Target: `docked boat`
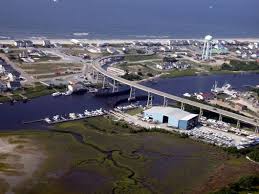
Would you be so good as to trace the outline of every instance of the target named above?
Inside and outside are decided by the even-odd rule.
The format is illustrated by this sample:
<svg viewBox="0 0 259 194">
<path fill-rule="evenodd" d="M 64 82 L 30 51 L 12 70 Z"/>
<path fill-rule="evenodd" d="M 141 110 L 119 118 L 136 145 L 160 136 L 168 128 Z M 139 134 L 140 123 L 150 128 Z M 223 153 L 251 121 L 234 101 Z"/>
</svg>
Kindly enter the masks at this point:
<svg viewBox="0 0 259 194">
<path fill-rule="evenodd" d="M 83 114 L 77 114 L 78 119 L 79 118 L 83 118 L 84 117 Z"/>
<path fill-rule="evenodd" d="M 60 117 L 59 115 L 55 115 L 54 117 L 53 115 L 53 120 L 56 121 L 58 121 Z"/>
<path fill-rule="evenodd" d="M 191 97 L 191 94 L 187 93 L 184 93 L 183 96 L 186 97 Z"/>
<path fill-rule="evenodd" d="M 75 113 L 69 113 L 69 117 L 72 119 L 76 119 L 77 117 Z"/>
<path fill-rule="evenodd" d="M 59 92 L 56 92 L 51 95 L 54 97 L 61 96 L 63 94 Z"/>
<path fill-rule="evenodd" d="M 85 116 L 90 116 L 92 114 L 87 110 L 85 110 L 84 113 Z"/>
<path fill-rule="evenodd" d="M 94 88 L 89 88 L 88 91 L 90 93 L 97 93 L 98 91 L 98 89 Z"/>
<path fill-rule="evenodd" d="M 44 121 L 48 123 L 51 123 L 51 120 L 49 118 L 45 118 Z"/>
</svg>

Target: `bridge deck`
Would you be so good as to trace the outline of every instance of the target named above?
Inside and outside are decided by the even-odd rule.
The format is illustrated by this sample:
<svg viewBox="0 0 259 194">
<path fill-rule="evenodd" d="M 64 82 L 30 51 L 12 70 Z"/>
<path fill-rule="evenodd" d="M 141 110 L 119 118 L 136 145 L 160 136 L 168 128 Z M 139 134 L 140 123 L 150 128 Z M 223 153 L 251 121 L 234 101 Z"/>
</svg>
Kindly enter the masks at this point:
<svg viewBox="0 0 259 194">
<path fill-rule="evenodd" d="M 131 81 L 116 76 L 104 70 L 100 64 L 100 61 L 111 57 L 104 57 L 93 61 L 92 65 L 94 69 L 107 77 L 117 81 L 124 84 L 135 88 L 143 91 L 173 100 L 179 102 L 186 104 L 206 110 L 212 112 L 231 118 L 235 119 L 241 122 L 253 125 L 254 126 L 259 127 L 259 123 L 254 119 L 243 116 L 238 114 L 211 106 L 197 102 L 187 99 L 170 94 L 151 88 L 147 87 Z"/>
</svg>

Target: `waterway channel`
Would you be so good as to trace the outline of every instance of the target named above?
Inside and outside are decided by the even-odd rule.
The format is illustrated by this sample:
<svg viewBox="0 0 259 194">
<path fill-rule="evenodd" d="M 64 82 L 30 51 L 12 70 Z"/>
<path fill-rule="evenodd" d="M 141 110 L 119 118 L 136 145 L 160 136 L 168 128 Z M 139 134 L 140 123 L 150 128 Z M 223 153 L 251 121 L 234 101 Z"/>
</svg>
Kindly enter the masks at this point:
<svg viewBox="0 0 259 194">
<path fill-rule="evenodd" d="M 21 124 L 25 121 L 28 121 L 40 119 L 58 114 L 63 115 L 73 112 L 78 113 L 83 113 L 85 109 L 92 110 L 101 108 L 107 109 L 111 108 L 120 98 L 127 98 L 127 96 L 98 98 L 91 94 L 87 94 L 83 95 L 76 95 L 56 97 L 49 96 L 45 96 L 34 99 L 25 103 L 19 102 L 12 104 L 7 103 L 3 104 L 0 104 L 0 130 L 11 130 L 40 128 L 39 124 L 27 125 Z M 216 75 L 202 76 L 195 76 L 163 79 L 159 79 L 155 82 L 145 82 L 144 85 L 179 96 L 187 92 L 191 93 L 198 92 L 209 92 L 216 80 L 219 86 L 223 85 L 225 82 L 230 83 L 235 88 L 239 90 L 245 89 L 246 85 L 254 86 L 259 84 L 259 74 L 250 74 L 245 74 Z M 155 104 L 162 103 L 159 98 L 155 97 L 154 102 Z M 144 94 L 141 92 L 137 92 L 137 94 Z"/>
</svg>

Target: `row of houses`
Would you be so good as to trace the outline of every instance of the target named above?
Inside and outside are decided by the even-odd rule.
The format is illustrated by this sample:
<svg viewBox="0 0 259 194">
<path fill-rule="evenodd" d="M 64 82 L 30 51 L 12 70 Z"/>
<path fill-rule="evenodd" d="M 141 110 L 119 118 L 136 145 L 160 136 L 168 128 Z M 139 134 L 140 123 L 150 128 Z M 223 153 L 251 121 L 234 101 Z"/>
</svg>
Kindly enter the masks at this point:
<svg viewBox="0 0 259 194">
<path fill-rule="evenodd" d="M 15 90 L 21 87 L 20 80 L 20 73 L 14 70 L 10 65 L 5 63 L 4 61 L 0 59 L 0 92 L 4 92 L 8 90 Z"/>
<path fill-rule="evenodd" d="M 164 63 L 156 64 L 156 68 L 160 70 L 170 70 L 175 69 L 184 70 L 190 68 L 190 64 L 186 64 L 181 62 L 172 63 L 170 62 L 166 62 Z"/>
<path fill-rule="evenodd" d="M 184 63 L 186 62 L 179 61 L 174 57 L 164 57 L 162 63 L 156 64 L 156 68 L 160 70 L 164 70 L 179 69 L 186 69 L 190 67 L 192 65 L 188 64 Z"/>
<path fill-rule="evenodd" d="M 14 46 L 19 48 L 23 48 L 32 47 L 34 46 L 33 42 L 30 40 L 17 40 L 14 42 Z M 45 47 L 51 47 L 52 45 L 50 41 L 51 40 L 43 40 L 42 42 L 42 46 Z"/>
</svg>

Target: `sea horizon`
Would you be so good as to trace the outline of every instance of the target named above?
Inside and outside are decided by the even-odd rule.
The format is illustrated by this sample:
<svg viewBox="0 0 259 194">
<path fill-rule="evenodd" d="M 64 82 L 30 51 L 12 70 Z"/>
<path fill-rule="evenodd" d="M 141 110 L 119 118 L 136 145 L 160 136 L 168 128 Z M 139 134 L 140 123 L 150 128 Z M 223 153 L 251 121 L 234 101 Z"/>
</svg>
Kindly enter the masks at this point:
<svg viewBox="0 0 259 194">
<path fill-rule="evenodd" d="M 259 38 L 259 13 L 256 8 L 259 7 L 259 0 L 253 0 L 248 1 L 240 0 L 198 0 L 194 2 L 187 0 L 163 0 L 159 1 L 153 0 L 137 0 L 127 1 L 111 0 L 108 2 L 104 0 L 98 0 L 94 1 L 88 0 L 77 0 L 73 1 L 67 0 L 26 0 L 22 1 L 18 0 L 0 1 L 0 7 L 7 8 L 1 10 L 0 25 L 0 39 L 30 39 L 34 37 L 42 37 L 50 39 L 61 38 L 67 39 L 72 38 L 97 39 L 134 39 L 159 38 L 178 39 L 182 38 L 195 39 L 200 39 L 209 34 L 214 37 L 227 38 Z"/>
</svg>

